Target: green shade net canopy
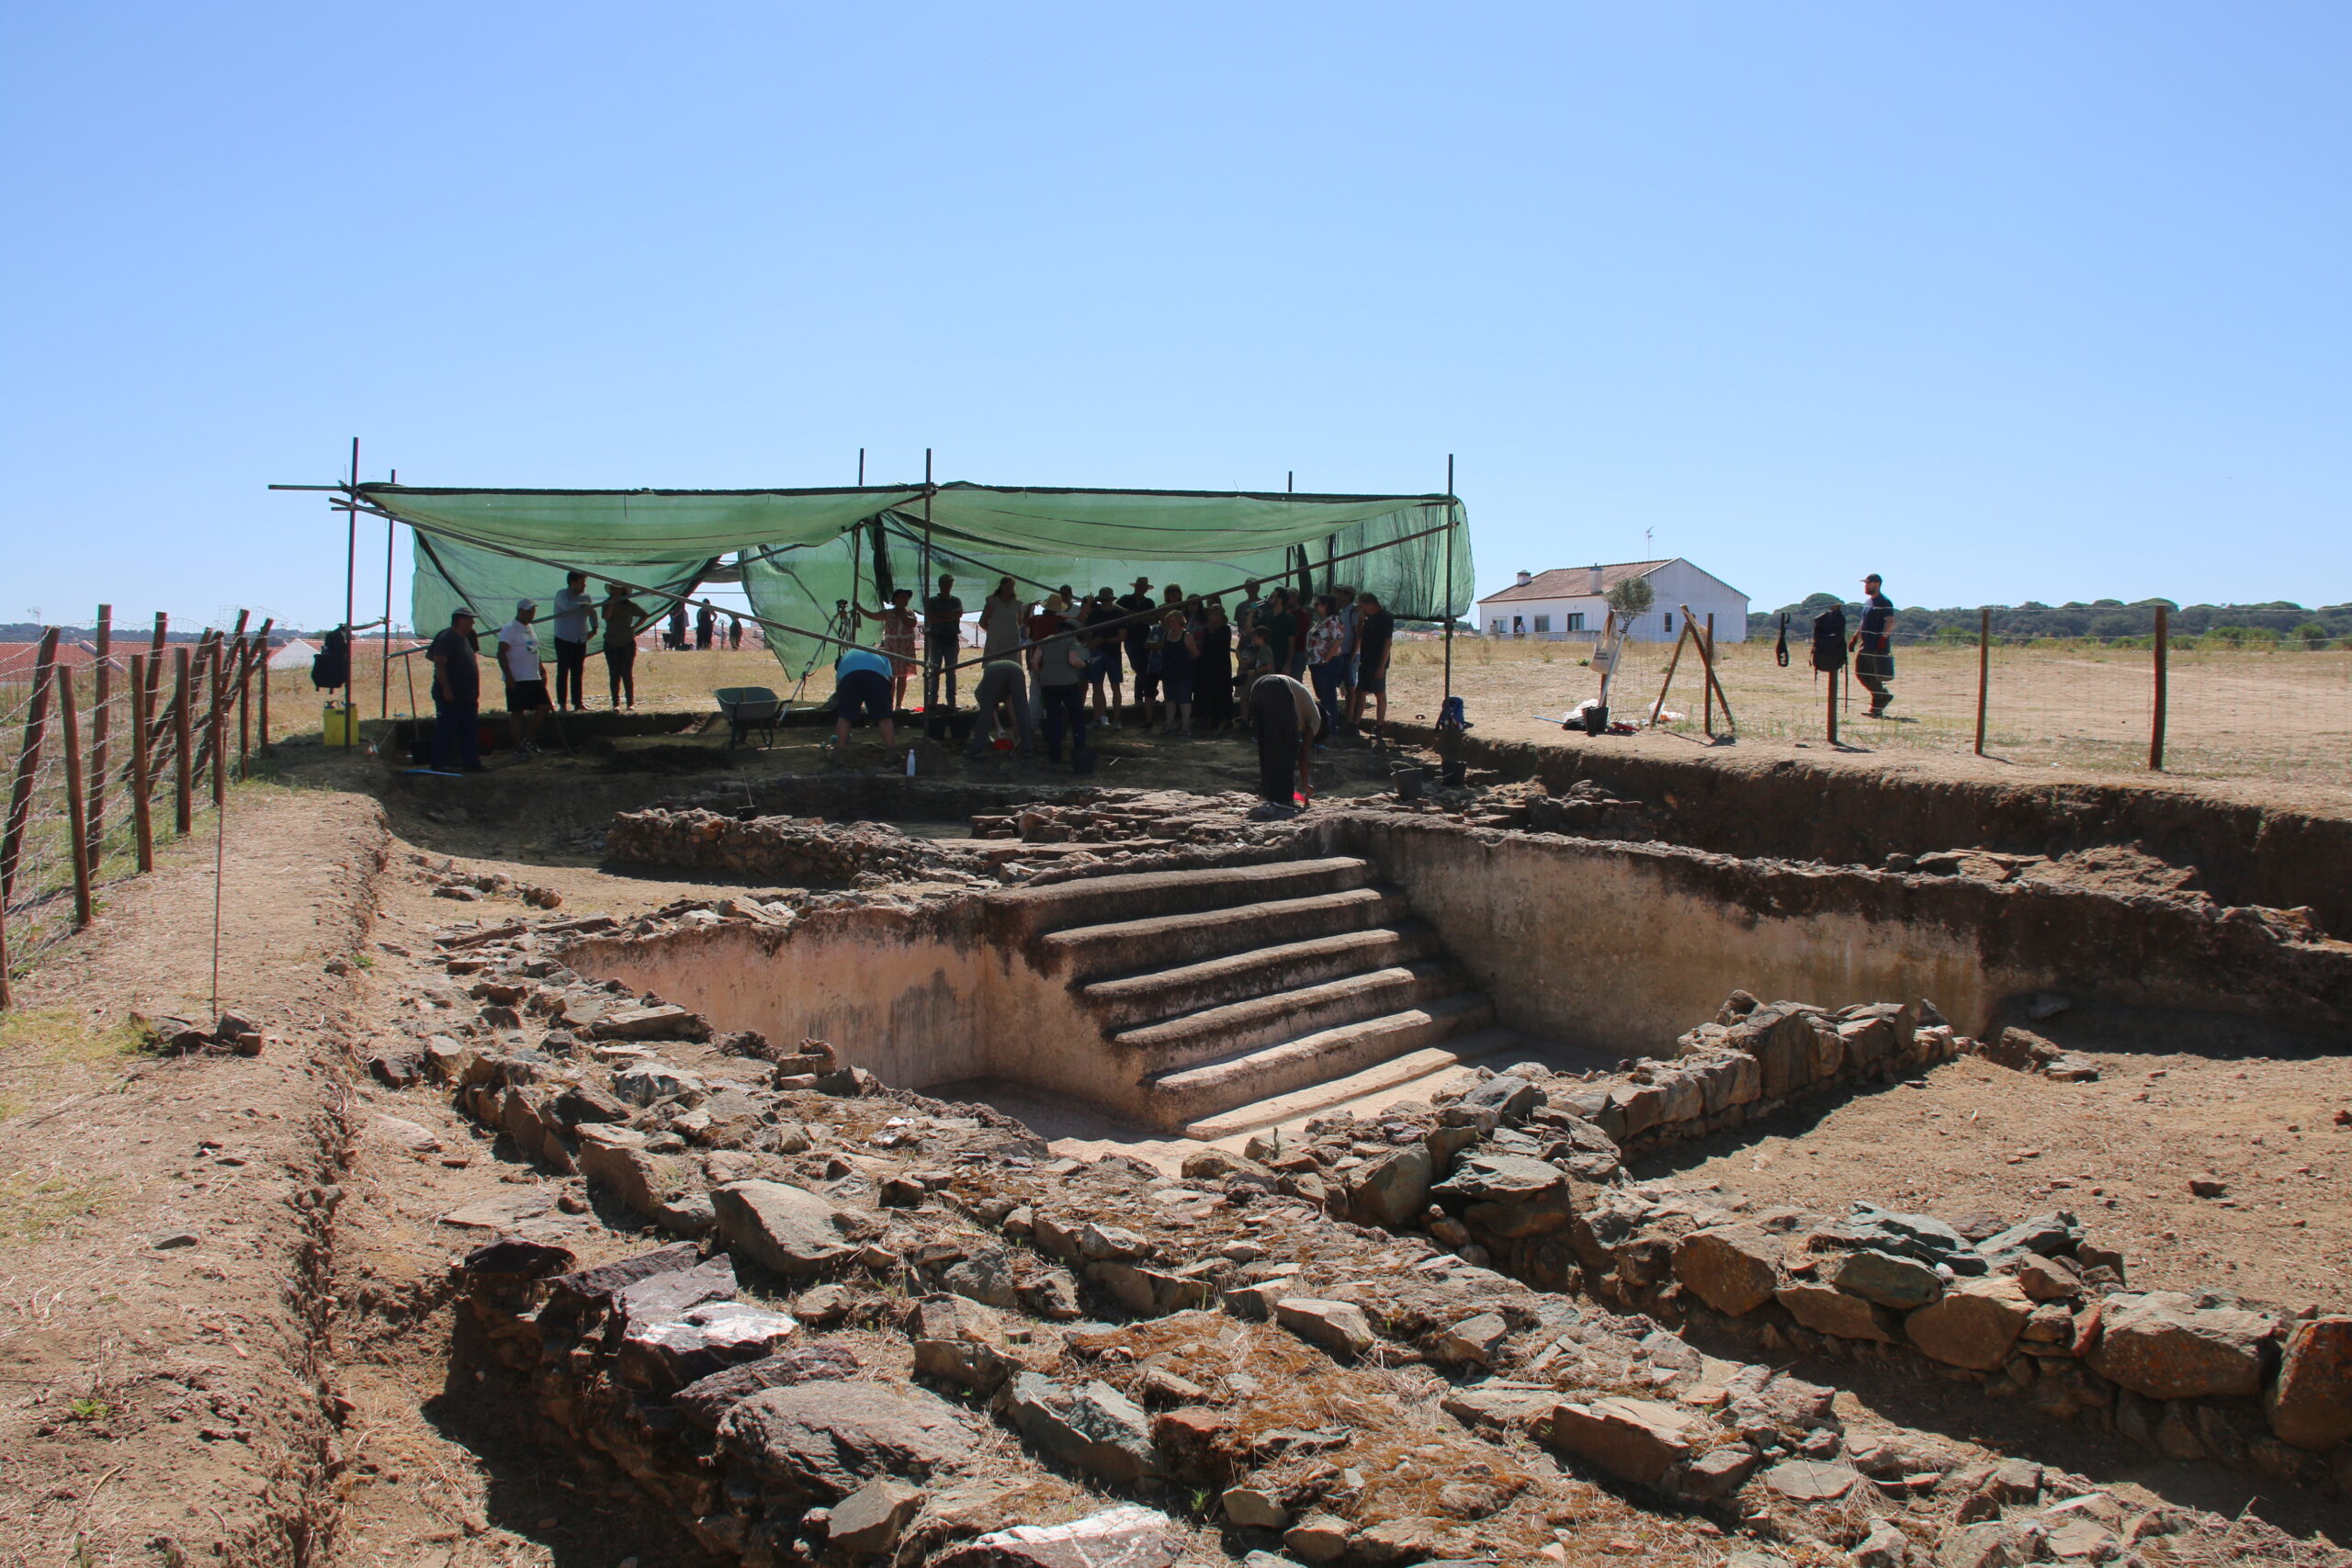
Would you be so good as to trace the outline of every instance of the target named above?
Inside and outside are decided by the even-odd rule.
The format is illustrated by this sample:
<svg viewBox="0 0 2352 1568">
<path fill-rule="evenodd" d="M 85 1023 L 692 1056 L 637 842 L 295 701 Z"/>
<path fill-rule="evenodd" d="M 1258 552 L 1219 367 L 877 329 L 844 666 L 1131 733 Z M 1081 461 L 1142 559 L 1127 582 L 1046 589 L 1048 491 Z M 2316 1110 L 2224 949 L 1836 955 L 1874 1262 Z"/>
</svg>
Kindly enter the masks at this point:
<svg viewBox="0 0 2352 1568">
<path fill-rule="evenodd" d="M 823 631 L 841 600 L 877 607 L 885 585 L 921 590 L 924 539 L 931 541 L 931 575 L 952 574 L 968 611 L 976 611 L 1000 574 L 1013 573 L 1022 598 L 1041 597 L 1040 584 L 1125 592 L 1138 575 L 1195 594 L 1229 591 L 1246 578 L 1324 589 L 1338 582 L 1375 592 L 1400 619 L 1442 619 L 1468 610 L 1474 575 L 1464 506 L 1453 497 L 1080 490 L 958 484 L 764 491 L 504 491 L 362 484 L 361 499 L 418 532 L 411 614 L 420 629 L 440 626 L 461 602 L 493 626 L 506 619 L 517 596 L 548 602 L 568 568 L 639 585 L 640 604 L 657 615 L 729 553 L 740 560 L 745 591 L 761 619 Z M 820 645 L 769 626 L 770 644 L 789 671 L 802 667 Z"/>
</svg>

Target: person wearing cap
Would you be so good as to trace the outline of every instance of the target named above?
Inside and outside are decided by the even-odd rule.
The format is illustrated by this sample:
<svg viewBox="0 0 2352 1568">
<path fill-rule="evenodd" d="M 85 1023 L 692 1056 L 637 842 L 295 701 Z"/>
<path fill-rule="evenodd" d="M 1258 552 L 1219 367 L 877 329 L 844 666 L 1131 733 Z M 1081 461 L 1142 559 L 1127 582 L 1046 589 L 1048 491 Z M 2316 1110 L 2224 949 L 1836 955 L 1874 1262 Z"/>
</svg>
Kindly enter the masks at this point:
<svg viewBox="0 0 2352 1568">
<path fill-rule="evenodd" d="M 1888 685 L 1895 672 L 1891 639 L 1895 618 L 1894 604 L 1883 593 L 1881 575 L 1871 572 L 1861 581 L 1865 590 L 1864 609 L 1860 626 L 1848 644 L 1854 654 L 1853 676 L 1871 694 L 1871 703 L 1864 717 L 1883 717 L 1893 699 Z"/>
<path fill-rule="evenodd" d="M 461 605 L 453 612 L 449 626 L 435 636 L 425 653 L 433 671 L 431 690 L 435 709 L 431 765 L 441 772 L 487 772 L 481 761 L 478 737 L 479 683 L 474 612 Z"/>
<path fill-rule="evenodd" d="M 498 637 L 500 670 L 505 682 L 505 705 L 509 716 L 510 739 L 520 757 L 537 755 L 536 740 L 541 716 L 551 705 L 533 626 L 537 607 L 535 601 L 526 598 L 516 602 L 514 618 L 500 630 Z"/>
<path fill-rule="evenodd" d="M 953 710 L 956 705 L 957 680 L 956 669 L 961 651 L 963 601 L 953 593 L 954 578 L 943 573 L 936 578 L 937 592 L 925 602 L 923 609 L 925 688 L 924 700 L 926 713 L 936 705 Z"/>
</svg>

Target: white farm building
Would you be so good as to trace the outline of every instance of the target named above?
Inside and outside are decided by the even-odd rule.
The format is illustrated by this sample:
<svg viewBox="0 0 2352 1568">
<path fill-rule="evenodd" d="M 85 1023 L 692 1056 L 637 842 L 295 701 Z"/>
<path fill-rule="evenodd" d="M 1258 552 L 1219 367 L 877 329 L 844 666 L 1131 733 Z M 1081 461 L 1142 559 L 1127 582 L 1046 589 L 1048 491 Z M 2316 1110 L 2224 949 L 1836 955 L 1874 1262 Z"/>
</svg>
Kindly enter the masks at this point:
<svg viewBox="0 0 2352 1568">
<path fill-rule="evenodd" d="M 1681 608 L 1686 605 L 1703 629 L 1708 615 L 1713 615 L 1716 639 L 1738 643 L 1746 639 L 1748 597 L 1686 559 L 1677 558 L 1518 572 L 1516 584 L 1477 602 L 1478 626 L 1483 635 L 1550 640 L 1597 640 L 1606 619 L 1605 593 L 1618 582 L 1633 578 L 1646 578 L 1655 594 L 1652 607 L 1634 621 L 1629 634 L 1634 640 L 1672 641 L 1681 634 Z"/>
</svg>

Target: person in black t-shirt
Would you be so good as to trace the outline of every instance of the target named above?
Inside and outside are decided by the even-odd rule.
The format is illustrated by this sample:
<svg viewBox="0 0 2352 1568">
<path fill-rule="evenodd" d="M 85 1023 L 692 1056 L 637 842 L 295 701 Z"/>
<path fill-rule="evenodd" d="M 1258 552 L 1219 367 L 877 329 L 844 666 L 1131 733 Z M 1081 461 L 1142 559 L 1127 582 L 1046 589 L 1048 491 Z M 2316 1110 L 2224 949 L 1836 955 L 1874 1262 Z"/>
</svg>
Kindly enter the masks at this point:
<svg viewBox="0 0 2352 1568">
<path fill-rule="evenodd" d="M 944 573 L 936 579 L 937 592 L 924 602 L 923 614 L 925 687 L 924 699 L 926 711 L 938 705 L 951 710 L 956 706 L 956 679 L 964 604 L 952 592 L 954 578 Z"/>
<path fill-rule="evenodd" d="M 1860 626 L 1848 645 L 1854 653 L 1853 677 L 1870 692 L 1872 701 L 1864 716 L 1883 717 L 1893 698 L 1887 684 L 1896 674 L 1891 639 L 1895 618 L 1894 604 L 1882 592 L 1882 578 L 1874 572 L 1862 579 L 1866 604 Z"/>
<path fill-rule="evenodd" d="M 436 771 L 487 772 L 481 761 L 478 739 L 480 686 L 473 611 L 462 606 L 453 612 L 449 626 L 435 636 L 425 654 L 433 669 L 432 692 L 435 713 L 432 757 Z"/>
<path fill-rule="evenodd" d="M 1374 738 L 1377 741 L 1385 733 L 1387 671 L 1393 645 L 1395 620 L 1374 593 L 1365 591 L 1357 597 L 1357 673 L 1351 699 L 1351 720 L 1361 727 L 1366 696 L 1377 699 Z"/>
<path fill-rule="evenodd" d="M 1147 615 L 1157 607 L 1148 591 L 1151 585 L 1148 576 L 1136 579 L 1130 593 L 1114 601 L 1126 623 L 1120 630 L 1126 660 L 1134 673 L 1137 705 L 1136 718 L 1139 725 L 1148 721 L 1150 706 L 1158 693 L 1158 675 L 1148 668 L 1153 622 Z"/>
</svg>

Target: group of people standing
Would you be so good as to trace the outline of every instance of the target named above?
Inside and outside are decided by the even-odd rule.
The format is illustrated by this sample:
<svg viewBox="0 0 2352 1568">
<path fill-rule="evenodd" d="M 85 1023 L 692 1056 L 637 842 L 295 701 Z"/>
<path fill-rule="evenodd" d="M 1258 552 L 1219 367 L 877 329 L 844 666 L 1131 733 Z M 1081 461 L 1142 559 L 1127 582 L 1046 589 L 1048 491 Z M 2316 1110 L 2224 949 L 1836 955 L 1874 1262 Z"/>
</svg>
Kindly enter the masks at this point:
<svg viewBox="0 0 2352 1568">
<path fill-rule="evenodd" d="M 664 649 L 675 651 L 695 650 L 707 651 L 715 646 L 730 650 L 741 649 L 743 634 L 741 616 L 728 615 L 723 637 L 719 630 L 718 612 L 709 604 L 699 605 L 694 616 L 690 641 L 686 604 L 683 599 L 673 603 L 662 640 Z"/>
<path fill-rule="evenodd" d="M 1068 585 L 1029 601 L 1004 575 L 978 610 L 981 672 L 973 691 L 979 711 L 967 752 L 978 756 L 1003 729 L 1025 755 L 1041 741 L 1049 761 L 1083 748 L 1090 730 L 1136 724 L 1172 737 L 1247 728 L 1258 735 L 1268 797 L 1287 802 L 1310 791 L 1307 751 L 1363 717 L 1367 701 L 1374 705 L 1374 735 L 1385 731 L 1386 679 L 1396 622 L 1375 594 L 1340 585 L 1309 599 L 1288 587 L 1248 583 L 1230 615 L 1223 594 L 1188 596 L 1181 585 L 1137 577 L 1125 596 L 1106 586 L 1083 598 Z M 955 706 L 966 606 L 944 574 L 918 613 L 910 588 L 896 590 L 881 608 L 855 607 L 856 617 L 880 623 L 879 653 L 846 650 L 836 664 L 842 746 L 853 718 L 873 716 L 891 745 L 888 713 L 901 705 L 920 668 L 926 708 Z"/>
<path fill-rule="evenodd" d="M 535 754 L 541 715 L 551 710 L 585 711 L 584 673 L 591 645 L 601 646 L 612 707 L 636 707 L 634 671 L 639 634 L 655 620 L 620 582 L 608 583 L 601 601 L 591 592 L 584 572 L 571 571 L 550 604 L 557 680 L 550 694 L 537 637 L 538 604 L 528 597 L 517 601 L 513 618 L 495 634 L 496 657 L 513 745 L 520 756 Z M 482 772 L 478 741 L 481 637 L 472 608 L 461 605 L 427 649 L 435 713 L 433 766 L 446 771 Z M 672 610 L 670 645 L 682 647 L 685 610 L 682 600 Z M 707 605 L 699 613 L 707 625 L 716 619 Z M 731 631 L 740 647 L 740 620 Z"/>
</svg>

